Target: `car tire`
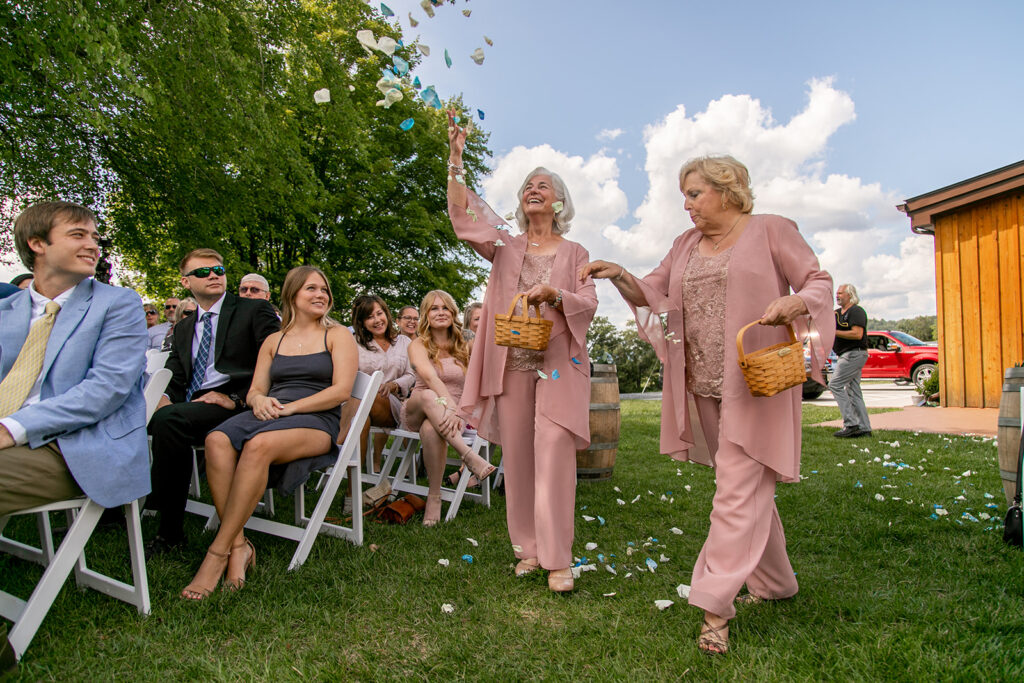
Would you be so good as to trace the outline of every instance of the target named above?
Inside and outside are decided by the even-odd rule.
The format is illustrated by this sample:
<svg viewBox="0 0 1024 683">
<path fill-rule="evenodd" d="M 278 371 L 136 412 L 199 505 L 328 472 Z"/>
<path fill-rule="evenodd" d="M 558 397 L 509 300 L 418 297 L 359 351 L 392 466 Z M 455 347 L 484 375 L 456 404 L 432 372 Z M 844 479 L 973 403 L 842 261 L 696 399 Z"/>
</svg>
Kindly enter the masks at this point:
<svg viewBox="0 0 1024 683">
<path fill-rule="evenodd" d="M 802 398 L 805 400 L 811 400 L 816 399 L 822 395 L 826 387 L 813 380 L 808 379 L 803 385 L 802 390 Z"/>
<path fill-rule="evenodd" d="M 919 391 L 926 380 L 927 381 L 936 369 L 937 365 L 931 362 L 924 362 L 916 366 L 911 373 L 911 381 Z"/>
</svg>

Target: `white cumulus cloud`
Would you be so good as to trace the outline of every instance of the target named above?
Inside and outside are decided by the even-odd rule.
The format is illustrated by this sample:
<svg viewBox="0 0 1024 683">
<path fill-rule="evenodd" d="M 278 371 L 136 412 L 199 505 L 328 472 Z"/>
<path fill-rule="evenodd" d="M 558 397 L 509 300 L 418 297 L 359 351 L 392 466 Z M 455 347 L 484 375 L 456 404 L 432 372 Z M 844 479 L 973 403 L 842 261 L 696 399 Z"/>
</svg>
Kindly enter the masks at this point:
<svg viewBox="0 0 1024 683">
<path fill-rule="evenodd" d="M 540 165 L 562 175 L 576 204 L 577 215 L 568 238 L 581 242 L 594 257 L 617 261 L 637 275 L 647 274 L 661 260 L 677 235 L 692 227 L 678 185 L 678 170 L 686 159 L 703 154 L 732 154 L 750 168 L 757 213 L 778 213 L 794 220 L 836 283 L 854 282 L 869 316 L 892 319 L 935 312 L 933 243 L 930 237 L 911 235 L 907 218 L 894 208 L 902 198 L 881 186 L 827 167 L 828 140 L 838 129 L 856 121 L 854 100 L 827 78 L 809 81 L 805 107 L 786 122 L 775 121 L 770 108 L 748 94 L 728 94 L 708 103 L 706 109 L 689 116 L 682 105 L 644 129 L 644 167 L 650 189 L 632 213 L 633 225 L 622 226 L 628 215 L 628 199 L 620 187 L 618 162 L 603 148 L 587 158 L 566 154 L 547 145 L 515 148 L 496 160 L 494 173 L 483 182 L 483 194 L 501 216 L 515 208 L 515 194 L 527 172 Z M 632 318 L 628 309 L 610 283 L 598 282 L 599 313 L 620 324 Z M 615 139 L 622 130 L 602 130 L 597 139 Z"/>
<path fill-rule="evenodd" d="M 596 137 L 599 140 L 607 141 L 614 140 L 623 134 L 625 131 L 619 127 L 614 129 L 604 129 L 600 131 Z"/>
</svg>

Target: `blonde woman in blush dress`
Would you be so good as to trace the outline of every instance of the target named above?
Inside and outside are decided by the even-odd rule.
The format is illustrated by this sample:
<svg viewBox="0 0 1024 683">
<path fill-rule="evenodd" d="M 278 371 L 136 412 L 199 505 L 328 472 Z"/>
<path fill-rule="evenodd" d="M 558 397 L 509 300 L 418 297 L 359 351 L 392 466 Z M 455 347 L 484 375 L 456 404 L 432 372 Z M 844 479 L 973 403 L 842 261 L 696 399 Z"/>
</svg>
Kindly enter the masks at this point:
<svg viewBox="0 0 1024 683">
<path fill-rule="evenodd" d="M 679 460 L 696 459 L 715 468 L 716 486 L 709 533 L 692 573 L 689 602 L 705 612 L 697 647 L 710 654 L 724 654 L 728 647 L 728 624 L 735 614 L 735 603 L 752 603 L 792 597 L 798 589 L 774 498 L 777 481 L 799 482 L 801 391 L 800 385 L 771 397 L 752 397 L 741 372 L 735 340 L 741 327 L 757 319 L 762 323 L 745 333 L 744 348 L 757 349 L 790 339 L 782 325 L 793 322 L 801 332 L 812 322 L 820 337 L 812 337 L 812 375 L 817 381 L 835 328 L 831 310 L 832 281 L 792 221 L 777 215 L 752 214 L 753 200 L 747 168 L 730 156 L 694 158 L 683 165 L 678 180 L 693 227 L 678 237 L 658 267 L 641 279 L 614 262 L 596 261 L 581 270 L 580 277 L 608 278 L 635 312 L 639 332 L 653 345 L 664 365 L 661 450 Z M 691 395 L 710 451 L 710 460 L 688 452 L 695 446 L 687 398 Z M 658 315 L 667 313 L 667 332 Z M 750 593 L 736 598 L 745 583 Z"/>
<path fill-rule="evenodd" d="M 481 481 L 497 469 L 471 450 L 462 437 L 466 424 L 458 412 L 470 356 L 470 346 L 463 338 L 454 299 L 445 291 L 435 290 L 425 295 L 419 310 L 418 335 L 409 348 L 410 361 L 416 375 L 416 383 L 409 399 L 402 405 L 401 422 L 407 429 L 419 432 L 423 449 L 423 456 L 428 475 L 429 489 L 423 523 L 427 527 L 433 527 L 440 520 L 441 498 L 440 490 L 449 444 L 453 447 L 468 468 Z"/>
</svg>

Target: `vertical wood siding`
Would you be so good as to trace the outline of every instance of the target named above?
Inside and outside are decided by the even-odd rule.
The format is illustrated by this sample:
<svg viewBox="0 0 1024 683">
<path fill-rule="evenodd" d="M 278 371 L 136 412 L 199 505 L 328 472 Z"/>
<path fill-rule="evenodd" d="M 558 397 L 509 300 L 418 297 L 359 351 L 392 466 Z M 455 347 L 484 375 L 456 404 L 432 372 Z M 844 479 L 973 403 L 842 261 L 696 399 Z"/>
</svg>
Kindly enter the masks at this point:
<svg viewBox="0 0 1024 683">
<path fill-rule="evenodd" d="M 1024 296 L 1024 236 L 1020 233 L 1024 219 L 1024 194 L 1016 193 L 980 202 L 934 219 L 939 353 L 941 380 L 940 397 L 944 406 L 999 407 L 1004 369 L 1024 359 Z"/>
</svg>

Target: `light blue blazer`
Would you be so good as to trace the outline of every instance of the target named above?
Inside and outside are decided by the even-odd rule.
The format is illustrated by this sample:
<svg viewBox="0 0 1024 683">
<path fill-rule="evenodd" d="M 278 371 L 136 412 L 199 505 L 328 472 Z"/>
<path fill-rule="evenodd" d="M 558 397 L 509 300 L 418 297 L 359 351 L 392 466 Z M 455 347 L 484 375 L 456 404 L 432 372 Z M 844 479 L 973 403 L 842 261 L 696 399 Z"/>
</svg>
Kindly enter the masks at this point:
<svg viewBox="0 0 1024 683">
<path fill-rule="evenodd" d="M 56 439 L 70 472 L 85 494 L 106 508 L 130 502 L 150 492 L 149 465 L 142 378 L 148 339 L 140 297 L 133 291 L 88 279 L 79 284 L 59 313 L 49 338 L 41 372 L 41 401 L 17 411 L 10 416 L 26 429 L 29 447 L 38 448 Z M 7 376 L 28 334 L 31 316 L 31 294 L 26 290 L 0 300 L 0 378 Z"/>
</svg>

